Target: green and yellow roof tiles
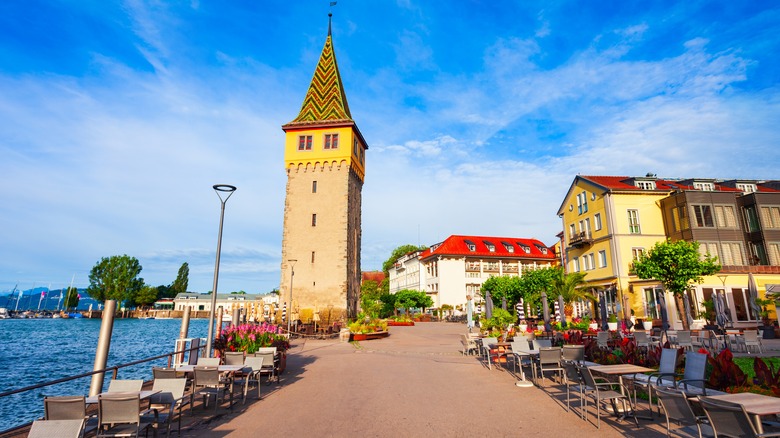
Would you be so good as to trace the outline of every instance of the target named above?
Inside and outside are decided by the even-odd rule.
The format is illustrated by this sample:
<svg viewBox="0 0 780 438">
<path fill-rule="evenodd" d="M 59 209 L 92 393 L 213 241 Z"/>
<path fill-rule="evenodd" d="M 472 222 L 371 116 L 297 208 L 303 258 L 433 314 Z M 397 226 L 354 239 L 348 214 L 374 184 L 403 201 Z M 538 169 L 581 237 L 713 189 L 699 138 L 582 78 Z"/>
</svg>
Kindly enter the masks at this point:
<svg viewBox="0 0 780 438">
<path fill-rule="evenodd" d="M 328 35 L 308 90 L 304 100 L 299 114 L 289 125 L 318 123 L 319 122 L 348 121 L 352 120 L 337 64 L 331 36 Z"/>
</svg>

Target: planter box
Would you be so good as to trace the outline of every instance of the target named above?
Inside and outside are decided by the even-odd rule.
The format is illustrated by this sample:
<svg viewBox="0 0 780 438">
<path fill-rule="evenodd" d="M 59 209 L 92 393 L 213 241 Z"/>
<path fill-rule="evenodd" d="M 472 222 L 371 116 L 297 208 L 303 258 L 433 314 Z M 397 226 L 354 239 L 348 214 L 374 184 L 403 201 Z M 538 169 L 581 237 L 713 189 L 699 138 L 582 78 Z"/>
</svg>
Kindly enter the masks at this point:
<svg viewBox="0 0 780 438">
<path fill-rule="evenodd" d="M 390 326 L 413 326 L 416 324 L 412 321 L 404 321 L 406 322 L 398 321 L 387 321 L 387 325 Z"/>
<path fill-rule="evenodd" d="M 362 334 L 350 334 L 350 341 L 360 341 L 378 339 L 383 338 L 389 336 L 389 332 L 386 331 L 382 332 L 378 332 Z"/>
<path fill-rule="evenodd" d="M 610 331 L 616 331 L 617 329 L 618 323 L 616 322 L 608 322 L 607 324 Z"/>
</svg>

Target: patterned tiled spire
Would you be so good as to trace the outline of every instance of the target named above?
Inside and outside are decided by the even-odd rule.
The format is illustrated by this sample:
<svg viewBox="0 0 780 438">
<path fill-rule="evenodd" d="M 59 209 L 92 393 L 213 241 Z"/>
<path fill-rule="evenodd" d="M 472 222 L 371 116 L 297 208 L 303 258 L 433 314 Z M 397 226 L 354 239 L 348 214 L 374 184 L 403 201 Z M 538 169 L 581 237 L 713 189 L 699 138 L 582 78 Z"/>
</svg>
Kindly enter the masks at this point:
<svg viewBox="0 0 780 438">
<path fill-rule="evenodd" d="M 320 122 L 352 120 L 342 82 L 340 76 L 333 47 L 329 23 L 329 29 L 327 38 L 301 109 L 299 115 L 289 124 L 303 124 Z"/>
</svg>

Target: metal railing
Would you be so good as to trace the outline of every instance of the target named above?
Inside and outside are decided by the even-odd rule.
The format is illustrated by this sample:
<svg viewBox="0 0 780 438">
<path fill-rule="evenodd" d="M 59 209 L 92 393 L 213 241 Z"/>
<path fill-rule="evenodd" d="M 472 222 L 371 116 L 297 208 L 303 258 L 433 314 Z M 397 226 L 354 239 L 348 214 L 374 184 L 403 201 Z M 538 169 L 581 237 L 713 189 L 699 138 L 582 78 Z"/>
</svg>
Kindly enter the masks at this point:
<svg viewBox="0 0 780 438">
<path fill-rule="evenodd" d="M 27 392 L 84 378 L 97 374 L 111 372 L 112 379 L 116 379 L 120 369 L 158 360 L 167 357 L 168 359 L 168 367 L 172 366 L 174 356 L 187 353 L 192 354 L 196 350 L 200 350 L 205 347 L 201 345 L 202 346 L 192 347 L 138 360 L 101 369 L 48 381 L 16 389 L 0 393 L 0 403 L 5 403 L 4 399 L 10 396 Z M 33 422 L 28 422 L 10 428 L 5 430 L 0 431 L 0 435 L 7 434 L 30 426 Z"/>
</svg>

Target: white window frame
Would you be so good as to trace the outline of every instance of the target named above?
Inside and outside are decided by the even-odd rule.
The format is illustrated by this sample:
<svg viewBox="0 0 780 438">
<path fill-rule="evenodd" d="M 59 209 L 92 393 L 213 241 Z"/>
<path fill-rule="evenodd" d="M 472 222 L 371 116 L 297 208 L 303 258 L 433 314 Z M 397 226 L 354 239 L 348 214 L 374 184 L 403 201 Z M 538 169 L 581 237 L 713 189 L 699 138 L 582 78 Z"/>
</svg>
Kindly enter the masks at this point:
<svg viewBox="0 0 780 438">
<path fill-rule="evenodd" d="M 602 228 L 602 224 L 601 215 L 600 213 L 596 213 L 594 216 L 594 230 L 597 231 L 601 230 Z"/>
<path fill-rule="evenodd" d="M 639 209 L 628 209 L 627 211 L 629 231 L 629 234 L 641 234 L 641 228 L 639 216 Z"/>
</svg>

